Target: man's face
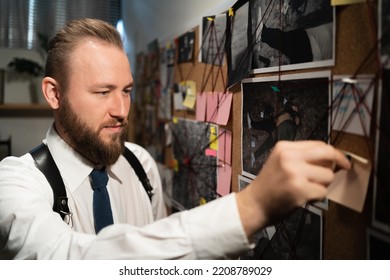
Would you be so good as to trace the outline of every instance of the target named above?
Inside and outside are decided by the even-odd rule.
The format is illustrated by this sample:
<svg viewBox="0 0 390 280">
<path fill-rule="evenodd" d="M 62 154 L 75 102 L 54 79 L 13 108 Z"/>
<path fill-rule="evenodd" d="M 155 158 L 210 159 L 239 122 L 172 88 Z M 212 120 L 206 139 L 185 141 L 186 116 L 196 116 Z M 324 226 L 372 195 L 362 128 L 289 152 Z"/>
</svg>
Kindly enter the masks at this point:
<svg viewBox="0 0 390 280">
<path fill-rule="evenodd" d="M 88 39 L 79 44 L 71 55 L 68 91 L 64 93 L 60 92 L 60 104 L 57 117 L 56 128 L 61 137 L 78 152 L 94 164 L 107 166 L 115 163 L 122 152 L 127 133 L 127 119 L 130 107 L 130 93 L 133 83 L 129 62 L 124 52 L 115 46 L 100 41 Z"/>
</svg>

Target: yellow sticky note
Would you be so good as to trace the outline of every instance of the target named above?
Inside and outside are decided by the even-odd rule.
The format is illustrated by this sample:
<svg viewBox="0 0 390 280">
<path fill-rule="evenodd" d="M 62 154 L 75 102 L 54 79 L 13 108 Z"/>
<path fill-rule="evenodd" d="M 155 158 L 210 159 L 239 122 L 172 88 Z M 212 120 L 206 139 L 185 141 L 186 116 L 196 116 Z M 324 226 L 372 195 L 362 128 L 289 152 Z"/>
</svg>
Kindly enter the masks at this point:
<svg viewBox="0 0 390 280">
<path fill-rule="evenodd" d="M 214 126 L 210 126 L 210 149 L 212 149 L 218 151 L 218 147 L 217 134 L 216 127 Z"/>
<path fill-rule="evenodd" d="M 184 101 L 183 102 L 183 106 L 184 106 L 190 109 L 194 109 L 196 101 L 196 94 L 197 93 L 193 92 L 189 87 L 186 92 L 186 96 Z"/>
<path fill-rule="evenodd" d="M 177 172 L 179 171 L 179 165 L 177 160 L 176 159 L 172 159 L 171 162 L 171 166 L 174 171 Z"/>
<path fill-rule="evenodd" d="M 173 123 L 176 124 L 178 123 L 178 118 L 177 117 L 173 117 L 172 120 Z"/>
<path fill-rule="evenodd" d="M 196 101 L 196 83 L 193 81 L 185 81 L 184 83 L 183 81 L 186 91 L 186 96 L 184 101 L 183 102 L 183 106 L 184 106 L 190 109 L 194 109 Z"/>
<path fill-rule="evenodd" d="M 364 2 L 367 0 L 332 0 L 331 3 L 332 6 L 341 5 L 345 5 L 354 4 Z"/>
</svg>

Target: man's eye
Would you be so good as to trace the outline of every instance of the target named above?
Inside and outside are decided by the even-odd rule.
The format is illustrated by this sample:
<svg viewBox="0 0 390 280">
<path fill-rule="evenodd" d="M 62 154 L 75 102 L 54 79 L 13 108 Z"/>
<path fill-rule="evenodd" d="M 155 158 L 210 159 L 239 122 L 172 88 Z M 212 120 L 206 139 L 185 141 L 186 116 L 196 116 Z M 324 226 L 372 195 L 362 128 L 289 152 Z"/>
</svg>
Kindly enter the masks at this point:
<svg viewBox="0 0 390 280">
<path fill-rule="evenodd" d="M 109 91 L 100 91 L 96 92 L 96 94 L 105 95 L 109 94 Z"/>
<path fill-rule="evenodd" d="M 132 89 L 124 89 L 123 92 L 124 93 L 128 95 L 132 94 L 131 93 Z"/>
</svg>

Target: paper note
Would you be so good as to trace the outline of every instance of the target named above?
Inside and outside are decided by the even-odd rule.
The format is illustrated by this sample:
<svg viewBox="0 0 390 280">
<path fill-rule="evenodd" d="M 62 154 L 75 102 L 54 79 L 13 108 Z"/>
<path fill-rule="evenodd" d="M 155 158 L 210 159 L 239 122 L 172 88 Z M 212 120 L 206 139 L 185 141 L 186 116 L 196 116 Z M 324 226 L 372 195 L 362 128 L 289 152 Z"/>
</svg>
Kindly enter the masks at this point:
<svg viewBox="0 0 390 280">
<path fill-rule="evenodd" d="M 171 99 L 171 95 L 168 88 L 164 88 L 161 95 L 158 108 L 158 115 L 159 119 L 164 119 L 168 120 L 172 118 L 171 105 L 172 107 Z"/>
<path fill-rule="evenodd" d="M 196 100 L 196 120 L 199 121 L 205 121 L 206 115 L 207 93 L 197 93 Z"/>
<path fill-rule="evenodd" d="M 341 5 L 346 5 L 359 3 L 364 2 L 366 2 L 366 0 L 331 0 L 331 4 L 332 6 Z"/>
<path fill-rule="evenodd" d="M 191 89 L 187 89 L 186 94 L 185 101 L 184 99 L 183 105 L 188 108 L 190 109 L 194 109 L 196 101 L 196 93 L 194 93 Z"/>
<path fill-rule="evenodd" d="M 218 166 L 218 171 L 217 188 L 217 192 L 220 196 L 224 196 L 230 193 L 231 181 L 232 170 L 231 166 L 226 164 L 220 163 Z"/>
<path fill-rule="evenodd" d="M 218 138 L 218 148 L 219 146 L 218 154 L 218 158 L 220 162 L 231 165 L 231 151 L 232 139 L 232 135 L 231 131 L 227 130 L 223 130 Z"/>
<path fill-rule="evenodd" d="M 170 124 L 168 123 L 167 122 L 164 126 L 165 137 L 166 141 L 165 139 L 165 144 L 167 147 L 171 145 L 173 141 L 172 129 Z"/>
<path fill-rule="evenodd" d="M 334 130 L 346 132 L 364 136 L 369 136 L 372 111 L 372 107 L 375 87 L 373 85 L 373 77 L 362 77 L 346 83 L 347 78 L 340 76 L 335 76 L 333 104 L 332 109 L 332 129 Z"/>
<path fill-rule="evenodd" d="M 218 143 L 217 134 L 217 130 L 215 126 L 210 126 L 209 142 L 210 144 L 209 148 L 213 150 L 218 151 Z"/>
<path fill-rule="evenodd" d="M 185 110 L 185 107 L 183 105 L 183 94 L 181 92 L 178 92 L 174 93 L 174 110 L 178 111 L 179 110 Z"/>
<path fill-rule="evenodd" d="M 229 8 L 228 12 L 228 16 L 230 17 L 234 16 L 234 12 L 233 8 Z"/>
<path fill-rule="evenodd" d="M 228 122 L 230 115 L 233 93 L 229 92 L 219 92 L 218 95 L 218 106 L 217 111 L 218 109 L 217 119 L 216 123 L 222 125 L 226 125 Z"/>
<path fill-rule="evenodd" d="M 217 157 L 217 151 L 214 149 L 207 148 L 206 150 L 205 148 L 205 154 L 206 156 Z"/>
<path fill-rule="evenodd" d="M 171 163 L 170 164 L 172 168 L 175 172 L 178 172 L 179 170 L 179 164 L 177 160 L 176 159 L 172 159 Z"/>
<path fill-rule="evenodd" d="M 206 121 L 209 122 L 213 122 L 215 123 L 218 117 L 218 94 L 214 92 L 211 92 L 207 93 L 207 104 Z"/>
<path fill-rule="evenodd" d="M 350 170 L 341 170 L 336 173 L 333 181 L 328 187 L 328 199 L 340 204 L 360 213 L 363 209 L 366 197 L 369 181 L 371 169 L 371 164 L 368 160 L 364 159 L 362 160 L 357 157 L 352 157 L 351 162 L 352 166 Z"/>
<path fill-rule="evenodd" d="M 186 107 L 190 109 L 194 109 L 196 101 L 196 83 L 193 81 L 186 81 L 182 83 L 182 84 L 185 89 L 185 98 L 183 104 Z"/>
</svg>

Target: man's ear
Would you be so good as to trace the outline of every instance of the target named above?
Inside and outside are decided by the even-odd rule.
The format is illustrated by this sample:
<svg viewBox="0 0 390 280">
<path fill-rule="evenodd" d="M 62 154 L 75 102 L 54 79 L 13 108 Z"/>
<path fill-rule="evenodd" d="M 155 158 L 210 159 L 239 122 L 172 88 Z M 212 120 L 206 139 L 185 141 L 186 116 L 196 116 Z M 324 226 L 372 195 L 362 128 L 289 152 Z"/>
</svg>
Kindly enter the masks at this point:
<svg viewBox="0 0 390 280">
<path fill-rule="evenodd" d="M 42 91 L 45 98 L 49 104 L 52 109 L 58 109 L 59 105 L 59 89 L 58 84 L 55 79 L 54 79 L 50 77 L 44 77 L 42 81 Z"/>
</svg>

